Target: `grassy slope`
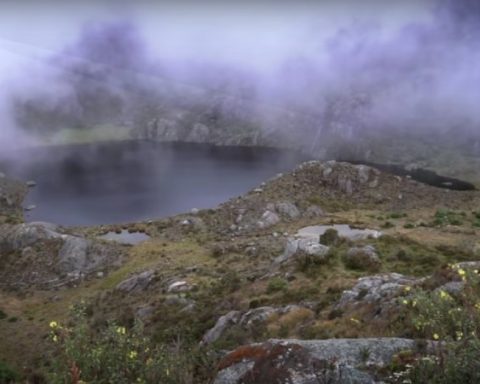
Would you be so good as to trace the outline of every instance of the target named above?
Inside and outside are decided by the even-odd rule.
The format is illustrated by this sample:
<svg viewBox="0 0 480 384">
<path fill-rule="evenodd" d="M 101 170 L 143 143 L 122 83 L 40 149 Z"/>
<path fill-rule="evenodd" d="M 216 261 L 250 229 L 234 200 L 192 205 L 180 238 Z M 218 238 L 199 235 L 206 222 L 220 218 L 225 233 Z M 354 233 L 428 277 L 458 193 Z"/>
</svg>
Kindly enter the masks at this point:
<svg viewBox="0 0 480 384">
<path fill-rule="evenodd" d="M 308 330 L 310 337 L 366 336 L 384 334 L 392 331 L 368 326 L 355 327 L 346 319 L 329 319 L 327 315 L 330 306 L 343 289 L 350 287 L 358 277 L 371 274 L 371 272 L 350 270 L 343 265 L 340 257 L 335 257 L 328 265 L 316 267 L 309 271 L 293 271 L 296 279 L 288 283 L 285 289 L 274 291 L 269 290 L 268 286 L 271 279 L 258 279 L 251 283 L 245 278 L 258 270 L 267 271 L 271 259 L 260 256 L 255 261 L 234 250 L 228 251 L 219 258 L 212 255 L 210 242 L 205 240 L 205 234 L 187 233 L 174 236 L 159 233 L 152 240 L 131 248 L 128 262 L 105 278 L 82 283 L 80 286 L 55 292 L 34 292 L 24 295 L 3 292 L 0 297 L 1 309 L 9 316 L 1 321 L 0 338 L 1 342 L 0 357 L 20 367 L 27 361 L 44 361 L 44 353 L 50 348 L 45 341 L 50 320 L 66 321 L 70 305 L 81 299 L 89 300 L 110 290 L 132 273 L 151 268 L 161 271 L 163 277 L 184 275 L 187 267 L 196 266 L 199 272 L 187 274 L 185 278 L 199 287 L 198 298 L 202 292 L 209 294 L 211 283 L 217 281 L 229 271 L 235 271 L 241 282 L 234 290 L 215 291 L 215 302 L 226 300 L 234 302 L 238 308 L 248 308 L 254 300 L 264 305 L 283 305 L 305 300 L 320 300 L 324 308 L 317 313 Z M 407 217 L 389 218 L 390 212 L 370 210 L 352 210 L 342 211 L 317 220 L 308 219 L 282 224 L 272 230 L 295 232 L 299 227 L 314 223 L 347 223 L 381 229 L 387 220 L 392 223 L 392 227 L 384 230 L 387 236 L 380 240 L 373 241 L 380 253 L 383 263 L 381 272 L 393 271 L 421 276 L 432 272 L 443 263 L 479 258 L 472 250 L 472 245 L 478 244 L 479 230 L 472 226 L 473 219 L 469 216 L 461 225 L 453 226 L 403 228 L 406 223 L 432 222 L 436 209 L 426 208 L 422 210 L 406 211 Z M 107 318 L 119 318 L 123 307 L 136 306 L 148 302 L 161 302 L 166 295 L 159 289 L 152 289 L 139 296 L 106 298 L 98 304 L 98 313 Z M 304 319 L 300 313 L 297 319 L 273 319 L 269 327 L 269 336 L 298 336 L 295 322 Z M 404 260 L 397 258 L 398 250 L 404 250 L 410 257 Z M 250 241 L 261 242 L 264 237 L 253 236 L 239 241 Z M 168 326 L 168 319 L 161 323 L 163 327 Z M 193 315 L 189 321 L 193 323 L 197 320 Z M 290 329 L 285 330 L 284 322 L 288 323 Z M 211 308 L 213 322 L 215 310 Z"/>
</svg>

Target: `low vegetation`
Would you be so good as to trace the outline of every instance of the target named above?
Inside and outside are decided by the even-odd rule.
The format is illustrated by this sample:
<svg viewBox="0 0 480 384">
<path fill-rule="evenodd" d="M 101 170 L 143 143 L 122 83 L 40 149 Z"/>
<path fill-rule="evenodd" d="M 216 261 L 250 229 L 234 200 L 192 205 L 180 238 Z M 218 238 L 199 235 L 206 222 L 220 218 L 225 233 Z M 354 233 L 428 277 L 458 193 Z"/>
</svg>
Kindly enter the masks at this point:
<svg viewBox="0 0 480 384">
<path fill-rule="evenodd" d="M 63 325 L 54 321 L 50 322 L 50 337 L 55 346 L 55 351 L 52 357 L 52 366 L 51 371 L 47 373 L 47 382 L 54 384 L 106 383 L 112 384 L 151 383 L 182 384 L 205 383 L 212 375 L 210 358 L 207 353 L 195 347 L 184 344 L 180 338 L 176 343 L 166 344 L 156 344 L 146 335 L 141 323 L 137 322 L 130 329 L 112 322 L 96 332 L 91 329 L 83 306 L 77 306 L 73 311 L 72 323 L 68 325 Z"/>
<path fill-rule="evenodd" d="M 479 358 L 480 350 L 480 277 L 478 271 L 452 267 L 452 272 L 457 275 L 460 289 L 450 290 L 443 288 L 432 291 L 418 291 L 410 295 L 402 301 L 411 317 L 411 323 L 417 334 L 417 337 L 435 341 L 435 347 L 428 353 L 405 355 L 395 363 L 399 364 L 391 377 L 393 383 L 404 383 L 421 384 L 425 383 L 448 384 L 480 383 L 480 362 Z"/>
</svg>

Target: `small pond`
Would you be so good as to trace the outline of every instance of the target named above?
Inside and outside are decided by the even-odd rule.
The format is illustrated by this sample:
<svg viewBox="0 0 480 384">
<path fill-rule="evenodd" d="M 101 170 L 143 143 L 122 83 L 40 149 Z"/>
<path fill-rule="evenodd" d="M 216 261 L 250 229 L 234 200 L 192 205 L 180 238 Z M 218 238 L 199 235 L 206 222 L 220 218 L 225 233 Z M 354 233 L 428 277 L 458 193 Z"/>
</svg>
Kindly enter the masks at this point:
<svg viewBox="0 0 480 384">
<path fill-rule="evenodd" d="M 300 229 L 295 236 L 299 238 L 310 238 L 319 239 L 319 237 L 325 233 L 328 229 L 332 229 L 336 230 L 339 236 L 354 241 L 365 239 L 370 237 L 373 238 L 378 238 L 383 234 L 379 231 L 370 229 L 359 229 L 353 228 L 348 225 L 344 224 L 335 224 L 333 225 L 320 225 L 305 227 Z"/>
<path fill-rule="evenodd" d="M 123 230 L 120 232 L 109 232 L 103 235 L 99 236 L 99 238 L 105 240 L 110 241 L 114 241 L 122 244 L 131 245 L 135 245 L 150 239 L 150 237 L 144 233 L 140 232 L 130 232 L 127 230 Z"/>
</svg>

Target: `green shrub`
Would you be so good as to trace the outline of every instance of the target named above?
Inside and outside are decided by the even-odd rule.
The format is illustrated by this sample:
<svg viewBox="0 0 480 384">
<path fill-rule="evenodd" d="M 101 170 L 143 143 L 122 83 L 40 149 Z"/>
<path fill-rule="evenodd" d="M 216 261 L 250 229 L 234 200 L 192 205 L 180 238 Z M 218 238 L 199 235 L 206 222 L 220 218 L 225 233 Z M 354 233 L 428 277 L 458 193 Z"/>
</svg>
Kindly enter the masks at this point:
<svg viewBox="0 0 480 384">
<path fill-rule="evenodd" d="M 339 239 L 338 231 L 332 228 L 328 228 L 321 236 L 320 234 L 319 242 L 324 245 L 329 246 L 335 245 L 339 243 L 340 237 Z"/>
<path fill-rule="evenodd" d="M 444 209 L 440 209 L 435 212 L 434 218 L 433 225 L 438 226 L 449 225 L 453 225 L 457 226 L 462 225 L 462 223 L 461 219 L 466 215 L 462 212 L 458 213 L 454 211 Z"/>
<path fill-rule="evenodd" d="M 0 320 L 2 320 L 8 317 L 6 313 L 2 310 L 0 308 Z"/>
<path fill-rule="evenodd" d="M 399 218 L 407 217 L 407 214 L 406 213 L 394 212 L 392 213 L 390 213 L 388 217 L 392 219 L 401 219 Z"/>
<path fill-rule="evenodd" d="M 1 361 L 0 362 L 0 384 L 10 384 L 18 382 L 19 378 L 19 375 L 11 368 L 5 363 Z"/>
<path fill-rule="evenodd" d="M 274 293 L 280 291 L 285 291 L 288 287 L 288 283 L 287 281 L 283 279 L 278 277 L 273 277 L 269 282 L 267 288 L 267 293 Z"/>
<path fill-rule="evenodd" d="M 454 272 L 465 284 L 464 289 L 452 294 L 442 289 L 431 292 L 419 291 L 408 300 L 402 299 L 403 303 L 409 307 L 412 313 L 411 321 L 419 336 L 439 342 L 430 354 L 417 356 L 393 374 L 388 382 L 393 383 L 428 383 L 447 384 L 480 383 L 480 277 L 477 271 L 465 270 L 453 267 Z"/>
<path fill-rule="evenodd" d="M 84 308 L 75 308 L 72 327 L 65 327 L 53 321 L 50 323 L 52 340 L 57 347 L 57 352 L 52 360 L 52 369 L 49 373 L 49 383 L 56 384 L 76 384 L 82 382 L 93 384 L 114 383 L 119 384 L 144 383 L 187 384 L 204 382 L 208 371 L 207 366 L 211 370 L 212 362 L 207 362 L 207 355 L 202 353 L 197 347 L 186 346 L 179 342 L 170 345 L 164 344 L 155 344 L 145 336 L 141 322 L 137 322 L 134 327 L 130 329 L 111 323 L 104 329 L 96 333 L 92 331 L 88 325 Z"/>
</svg>

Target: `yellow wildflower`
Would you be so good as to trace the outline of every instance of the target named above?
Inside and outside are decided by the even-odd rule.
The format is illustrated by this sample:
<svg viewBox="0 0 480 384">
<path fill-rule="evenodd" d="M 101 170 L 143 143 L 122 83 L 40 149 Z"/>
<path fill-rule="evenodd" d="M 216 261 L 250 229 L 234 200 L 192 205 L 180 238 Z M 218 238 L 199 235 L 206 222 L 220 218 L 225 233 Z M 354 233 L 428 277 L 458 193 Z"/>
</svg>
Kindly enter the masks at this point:
<svg viewBox="0 0 480 384">
<path fill-rule="evenodd" d="M 464 269 L 458 269 L 458 271 L 457 271 L 460 276 L 464 276 L 466 273 Z"/>
<path fill-rule="evenodd" d="M 117 333 L 121 335 L 125 335 L 126 333 L 126 328 L 124 327 L 117 327 L 116 330 Z"/>
<path fill-rule="evenodd" d="M 433 334 L 433 339 L 436 340 L 440 339 L 439 338 L 439 335 L 436 333 Z"/>
<path fill-rule="evenodd" d="M 129 358 L 133 360 L 137 358 L 138 354 L 136 351 L 130 351 L 129 355 L 128 356 Z"/>
<path fill-rule="evenodd" d="M 411 287 L 410 286 L 406 286 L 404 289 L 405 292 L 409 292 L 411 289 Z"/>
<path fill-rule="evenodd" d="M 463 337 L 463 332 L 459 331 L 456 331 L 456 338 L 457 340 L 461 340 Z"/>
<path fill-rule="evenodd" d="M 476 303 L 475 306 L 476 309 L 479 310 L 480 310 L 480 303 Z"/>
<path fill-rule="evenodd" d="M 51 321 L 49 325 L 50 327 L 50 328 L 54 329 L 58 327 L 58 323 L 55 321 Z"/>
<path fill-rule="evenodd" d="M 57 335 L 53 335 L 52 339 L 54 343 L 55 341 L 55 343 L 58 342 L 58 336 Z"/>
<path fill-rule="evenodd" d="M 446 299 L 450 298 L 450 295 L 446 292 L 442 290 L 440 290 L 439 294 L 441 299 Z"/>
<path fill-rule="evenodd" d="M 405 305 L 408 305 L 408 300 L 405 300 L 405 299 L 401 302 Z"/>
</svg>

